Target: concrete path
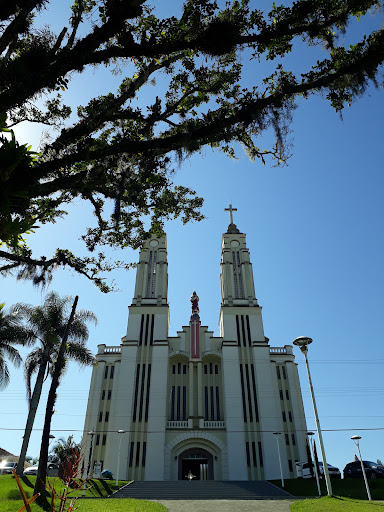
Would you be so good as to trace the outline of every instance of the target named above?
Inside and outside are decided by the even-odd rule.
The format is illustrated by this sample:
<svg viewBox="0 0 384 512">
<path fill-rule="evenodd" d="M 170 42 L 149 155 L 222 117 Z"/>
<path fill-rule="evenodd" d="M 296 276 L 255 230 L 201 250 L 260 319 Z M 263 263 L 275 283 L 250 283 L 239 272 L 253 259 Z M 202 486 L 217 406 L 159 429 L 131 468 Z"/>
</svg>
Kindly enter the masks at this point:
<svg viewBox="0 0 384 512">
<path fill-rule="evenodd" d="M 186 501 L 180 500 L 151 500 L 162 504 L 167 507 L 169 512 L 246 512 L 289 512 L 292 501 L 288 500 L 190 500 Z"/>
</svg>

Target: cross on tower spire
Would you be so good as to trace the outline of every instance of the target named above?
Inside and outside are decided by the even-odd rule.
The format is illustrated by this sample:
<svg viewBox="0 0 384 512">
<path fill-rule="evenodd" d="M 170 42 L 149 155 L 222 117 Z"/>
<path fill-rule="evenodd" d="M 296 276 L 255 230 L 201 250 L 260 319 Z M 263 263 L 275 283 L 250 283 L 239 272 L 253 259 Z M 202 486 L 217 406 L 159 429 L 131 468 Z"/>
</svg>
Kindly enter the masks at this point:
<svg viewBox="0 0 384 512">
<path fill-rule="evenodd" d="M 225 211 L 229 211 L 230 213 L 230 224 L 233 224 L 233 211 L 237 211 L 237 208 L 233 208 L 231 203 L 229 206 L 229 208 L 225 208 Z"/>
</svg>

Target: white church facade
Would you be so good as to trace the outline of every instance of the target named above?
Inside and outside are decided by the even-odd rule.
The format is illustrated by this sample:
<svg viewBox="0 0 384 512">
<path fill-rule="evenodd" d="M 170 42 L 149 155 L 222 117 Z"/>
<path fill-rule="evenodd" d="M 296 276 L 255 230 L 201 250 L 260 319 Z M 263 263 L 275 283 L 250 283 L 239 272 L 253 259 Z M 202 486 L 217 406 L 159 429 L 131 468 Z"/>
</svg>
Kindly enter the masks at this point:
<svg viewBox="0 0 384 512">
<path fill-rule="evenodd" d="M 168 271 L 166 237 L 149 239 L 140 254 L 134 296 L 129 312 L 127 331 L 119 346 L 98 345 L 97 364 L 93 369 L 84 429 L 90 465 L 110 469 L 114 474 L 119 463 L 119 478 L 129 480 L 179 480 L 191 475 L 198 480 L 260 480 L 281 478 L 276 438 L 273 433 L 280 432 L 278 440 L 284 478 L 296 478 L 295 462 L 306 460 L 306 423 L 297 368 L 291 346 L 271 347 L 264 333 L 261 308 L 256 300 L 250 254 L 246 245 L 246 238 L 233 223 L 231 210 L 231 223 L 222 238 L 221 276 L 221 305 L 219 321 L 220 333 L 218 337 L 200 322 L 198 297 L 194 291 L 191 298 L 191 315 L 189 321 L 173 338 L 169 336 L 169 308 L 167 298 Z"/>
</svg>

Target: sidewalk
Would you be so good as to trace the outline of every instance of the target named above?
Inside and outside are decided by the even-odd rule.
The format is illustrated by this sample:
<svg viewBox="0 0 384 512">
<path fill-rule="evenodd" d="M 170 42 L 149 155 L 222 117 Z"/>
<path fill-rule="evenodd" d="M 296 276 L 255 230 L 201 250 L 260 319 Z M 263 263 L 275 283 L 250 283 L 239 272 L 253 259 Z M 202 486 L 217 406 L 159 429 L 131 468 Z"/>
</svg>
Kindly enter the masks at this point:
<svg viewBox="0 0 384 512">
<path fill-rule="evenodd" d="M 254 512 L 289 512 L 292 501 L 288 500 L 190 500 L 186 501 L 180 500 L 151 500 L 162 504 L 167 507 L 169 512 Z"/>
</svg>

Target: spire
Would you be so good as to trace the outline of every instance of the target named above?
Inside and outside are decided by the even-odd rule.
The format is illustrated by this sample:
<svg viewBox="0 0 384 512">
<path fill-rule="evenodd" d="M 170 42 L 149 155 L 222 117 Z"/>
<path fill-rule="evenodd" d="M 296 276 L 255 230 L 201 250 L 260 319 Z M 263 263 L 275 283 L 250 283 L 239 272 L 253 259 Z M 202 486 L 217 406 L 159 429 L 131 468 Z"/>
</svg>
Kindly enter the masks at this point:
<svg viewBox="0 0 384 512">
<path fill-rule="evenodd" d="M 234 225 L 233 218 L 233 211 L 237 211 L 237 208 L 233 208 L 231 203 L 229 206 L 229 208 L 225 208 L 224 211 L 229 211 L 230 213 L 230 223 L 227 230 L 227 233 L 231 233 L 233 234 L 240 233 L 240 232 L 235 224 Z"/>
<path fill-rule="evenodd" d="M 249 251 L 246 245 L 246 239 L 245 234 L 241 233 L 233 221 L 233 212 L 238 210 L 230 204 L 229 207 L 224 209 L 230 213 L 230 223 L 227 230 L 223 235 L 222 244 L 221 275 L 221 300 L 223 306 L 257 306 L 257 301 L 255 295 L 252 268 Z"/>
<path fill-rule="evenodd" d="M 159 239 L 153 236 L 145 242 L 144 246 L 140 253 L 140 260 L 137 268 L 136 279 L 135 293 L 133 301 L 133 305 L 167 305 L 167 286 L 168 282 L 167 267 L 167 258 L 166 239 L 165 235 Z"/>
</svg>

